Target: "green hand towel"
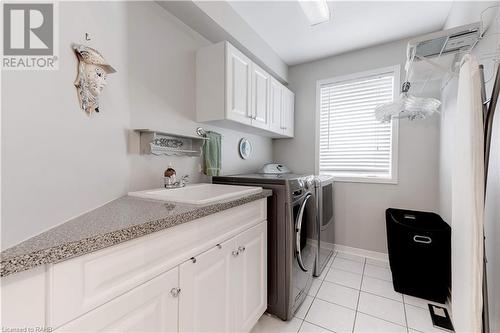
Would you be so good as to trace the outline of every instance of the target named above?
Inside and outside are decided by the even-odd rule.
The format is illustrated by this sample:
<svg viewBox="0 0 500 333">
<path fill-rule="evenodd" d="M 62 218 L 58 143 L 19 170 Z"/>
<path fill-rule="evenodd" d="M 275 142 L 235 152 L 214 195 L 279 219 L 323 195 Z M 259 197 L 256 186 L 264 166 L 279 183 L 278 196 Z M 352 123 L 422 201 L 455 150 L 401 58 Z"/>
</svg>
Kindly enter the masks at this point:
<svg viewBox="0 0 500 333">
<path fill-rule="evenodd" d="M 221 168 L 221 134 L 217 133 L 218 132 L 207 131 L 205 136 L 209 139 L 205 141 L 203 148 L 204 166 L 204 174 L 208 176 L 219 176 Z"/>
</svg>

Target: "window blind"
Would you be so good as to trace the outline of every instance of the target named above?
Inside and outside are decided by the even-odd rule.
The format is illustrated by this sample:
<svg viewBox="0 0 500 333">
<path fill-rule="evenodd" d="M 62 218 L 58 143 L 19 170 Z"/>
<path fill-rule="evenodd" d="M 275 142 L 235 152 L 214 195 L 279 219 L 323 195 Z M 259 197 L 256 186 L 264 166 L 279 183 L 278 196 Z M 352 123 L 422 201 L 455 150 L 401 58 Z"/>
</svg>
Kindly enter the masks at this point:
<svg viewBox="0 0 500 333">
<path fill-rule="evenodd" d="M 326 83 L 320 84 L 320 120 L 319 165 L 320 173 L 349 177 L 376 177 L 391 178 L 392 148 L 392 123 L 381 123 L 375 119 L 374 112 L 375 107 L 381 104 L 394 101 L 394 72 L 375 75 L 367 76 L 347 81 Z"/>
</svg>

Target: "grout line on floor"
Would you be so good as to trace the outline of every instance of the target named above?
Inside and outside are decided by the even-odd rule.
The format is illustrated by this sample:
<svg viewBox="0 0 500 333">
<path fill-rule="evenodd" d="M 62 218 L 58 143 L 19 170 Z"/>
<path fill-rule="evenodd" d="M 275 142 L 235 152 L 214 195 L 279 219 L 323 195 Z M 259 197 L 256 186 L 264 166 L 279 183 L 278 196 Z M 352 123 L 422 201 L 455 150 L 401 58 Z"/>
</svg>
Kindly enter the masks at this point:
<svg viewBox="0 0 500 333">
<path fill-rule="evenodd" d="M 308 296 L 313 298 L 313 299 L 306 312 L 303 319 L 301 320 L 305 321 L 305 317 L 306 319 L 308 313 L 314 302 L 314 301 L 317 297 L 317 295 L 322 286 L 325 279 L 321 279 L 320 277 L 316 277 L 316 278 L 313 277 L 313 279 L 317 279 L 320 281 L 320 285 L 319 285 L 318 289 L 314 295 L 311 295 L 307 294 L 306 297 Z M 329 272 L 331 265 L 331 264 L 324 267 L 322 274 L 326 269 L 328 273 Z M 338 252 L 334 252 L 331 258 L 334 259 L 337 253 Z M 300 326 L 301 328 L 302 324 L 302 322 Z M 332 260 L 332 264 L 333 264 L 333 260 Z M 296 315 L 293 316 L 296 318 L 298 318 L 294 316 Z"/>
<path fill-rule="evenodd" d="M 369 275 L 364 274 L 364 270 L 363 269 L 363 273 L 357 273 L 350 271 L 337 267 L 333 267 L 333 264 L 332 264 L 330 269 L 336 268 L 335 269 L 335 270 L 339 270 L 345 272 L 354 274 L 359 275 L 361 275 L 378 280 L 387 282 L 391 283 L 394 281 L 371 276 Z M 323 280 L 325 280 L 324 278 Z M 328 282 L 330 282 L 329 280 Z M 332 281 L 331 283 L 333 283 Z M 326 267 L 325 268 L 326 270 Z"/>
<path fill-rule="evenodd" d="M 404 303 L 403 301 L 399 301 L 392 298 L 391 298 L 377 294 L 372 292 L 366 291 L 361 289 L 360 291 L 364 293 L 370 294 L 376 296 L 390 300 L 395 301 L 400 303 Z"/>
<path fill-rule="evenodd" d="M 354 333 L 355 328 L 356 324 L 357 317 L 359 304 L 361 293 L 362 284 L 363 282 L 364 272 L 366 264 L 366 258 L 364 258 L 363 265 L 362 275 L 360 284 L 359 289 L 357 303 L 356 307 L 354 320 L 352 329 L 352 333 Z"/>
<path fill-rule="evenodd" d="M 316 326 L 326 330 L 329 332 L 335 333 L 335 331 L 333 331 L 330 329 L 320 325 L 316 323 L 310 322 L 306 320 L 303 321 Z"/>
<path fill-rule="evenodd" d="M 297 332 L 298 333 L 299 333 L 305 320 L 306 319 L 302 319 L 298 329 Z M 296 318 L 295 316 L 294 318 Z"/>
<path fill-rule="evenodd" d="M 304 318 L 302 318 L 304 321 L 311 308 L 315 298 L 317 297 L 314 297 L 316 296 L 312 297 L 313 298 L 306 311 L 304 315 Z"/>
<path fill-rule="evenodd" d="M 328 265 L 328 269 L 330 269 L 333 265 L 334 262 L 337 257 L 338 252 L 334 252 L 330 260 L 332 262 Z"/>
<path fill-rule="evenodd" d="M 369 265 L 373 267 L 388 269 L 390 270 L 390 266 L 384 266 L 376 264 L 367 263 L 367 265 Z"/>
<path fill-rule="evenodd" d="M 340 304 L 327 300 L 323 299 L 319 297 L 314 298 L 317 299 L 327 303 L 331 304 L 347 309 L 354 311 L 356 311 L 356 309 L 351 308 L 344 305 Z"/>
<path fill-rule="evenodd" d="M 451 312 L 449 308 L 448 307 L 446 303 L 440 303 L 432 301 L 415 296 L 403 294 L 403 301 L 406 305 L 410 305 L 410 306 L 422 309 L 428 309 L 428 304 L 432 304 L 446 307 L 448 311 Z M 417 299 L 420 299 L 426 302 L 426 306 L 423 306 L 417 305 L 407 302 L 405 296 L 409 297 L 413 297 Z M 451 316 L 451 314 L 450 312 L 450 316 Z"/>
<path fill-rule="evenodd" d="M 406 299 L 406 295 L 399 293 L 402 299 L 398 300 L 361 289 L 366 276 L 378 280 L 393 283 L 392 281 L 367 275 L 367 271 L 368 265 L 384 268 L 383 266 L 373 265 L 369 263 L 367 257 L 356 256 L 363 259 L 362 262 L 350 259 L 351 258 L 342 258 L 344 259 L 362 263 L 362 270 L 361 274 L 356 273 L 339 268 L 333 267 L 333 263 L 340 253 L 341 252 L 335 251 L 330 259 L 330 264 L 325 266 L 324 277 L 326 277 L 331 269 L 335 268 L 337 270 L 348 272 L 352 274 L 361 275 L 360 285 L 358 289 L 335 282 L 324 279 L 316 278 L 318 282 L 319 286 L 315 294 L 308 294 L 307 297 L 311 297 L 312 301 L 305 313 L 304 318 L 299 318 L 294 316 L 294 320 L 300 320 L 296 333 L 300 332 L 305 322 L 320 328 L 328 332 L 335 333 L 335 332 L 328 328 L 313 322 L 306 320 L 306 318 L 311 310 L 313 303 L 317 300 L 350 310 L 355 312 L 352 329 L 352 333 L 354 333 L 359 313 L 386 323 L 398 326 L 398 327 L 405 328 L 407 333 L 410 333 L 410 330 L 420 333 L 425 333 L 416 329 L 409 327 L 407 311 L 410 307 L 414 307 L 417 309 L 426 309 L 423 307 L 407 303 Z M 385 319 L 372 314 L 359 311 L 360 300 L 362 292 L 363 293 L 402 303 L 405 317 L 404 324 Z M 325 283 L 324 282 L 357 291 L 358 297 L 355 310 L 344 305 L 338 304 L 333 301 L 327 300 L 317 296 Z M 435 302 L 423 300 L 431 304 Z M 443 306 L 447 307 L 447 303 Z"/>
<path fill-rule="evenodd" d="M 325 280 L 322 282 L 327 282 L 327 283 L 336 285 L 340 286 L 354 290 L 359 291 L 360 289 L 355 288 L 348 286 L 338 283 Z"/>
<path fill-rule="evenodd" d="M 317 299 L 327 303 L 332 304 L 354 311 L 358 311 L 365 314 L 381 319 L 383 318 L 381 318 L 362 312 L 356 309 L 351 308 L 341 304 L 336 303 L 332 301 L 321 298 L 322 297 L 315 296 L 314 299 Z M 359 303 L 360 292 L 364 293 L 383 298 L 389 300 L 401 303 L 403 303 L 396 300 L 382 296 L 364 291 L 348 287 L 338 284 L 326 281 L 325 282 L 348 288 L 359 292 L 358 297 L 358 301 Z M 313 296 L 308 295 L 311 297 Z M 383 320 L 388 321 L 384 319 L 383 319 Z M 398 325 L 402 326 L 401 324 Z"/>
<path fill-rule="evenodd" d="M 357 273 L 343 269 L 338 267 L 334 267 L 332 263 L 332 265 L 331 268 L 329 269 L 331 269 L 335 268 L 335 270 L 339 270 L 341 271 L 350 273 L 358 275 L 363 275 L 363 273 Z"/>
<path fill-rule="evenodd" d="M 314 295 L 310 295 L 310 296 L 314 297 L 313 302 L 322 286 L 327 274 L 328 274 L 330 270 L 331 264 L 326 266 L 325 266 L 322 273 L 321 272 L 320 276 L 325 272 L 326 272 L 324 278 L 322 279 L 319 277 L 312 278 L 314 279 L 318 279 L 320 282 L 318 289 Z M 334 252 L 333 256 L 332 254 L 332 259 L 335 258 L 337 252 Z M 333 264 L 333 259 L 332 262 Z"/>
<path fill-rule="evenodd" d="M 331 259 L 332 263 L 324 267 L 323 272 L 319 275 L 321 276 L 316 277 L 316 279 L 320 280 L 322 285 L 323 280 L 324 282 L 326 278 L 326 277 L 329 273 L 332 267 L 334 259 L 336 258 L 337 252 L 334 252 Z M 324 273 L 324 277 L 322 279 L 321 277 Z M 321 285 L 320 286 L 321 288 Z M 318 290 L 319 292 L 319 289 Z"/>
<path fill-rule="evenodd" d="M 363 280 L 365 276 L 375 279 L 392 283 L 392 281 L 366 275 L 366 265 L 370 265 L 367 261 L 367 258 L 364 258 L 362 263 L 363 267 L 362 273 L 360 274 L 349 271 L 336 267 L 334 269 L 358 275 L 361 275 L 361 280 L 359 289 L 354 288 L 324 279 L 319 279 L 320 283 L 318 290 L 314 295 L 308 295 L 313 298 L 313 301 L 306 312 L 306 317 L 309 312 L 315 300 L 317 299 L 327 303 L 333 304 L 355 312 L 355 314 L 352 331 L 354 333 L 358 312 L 385 322 L 406 328 L 407 333 L 409 333 L 410 328 L 408 325 L 406 310 L 406 305 L 411 305 L 405 302 L 404 294 L 400 293 L 401 297 L 399 301 L 394 299 L 363 290 L 362 289 Z M 405 319 L 405 325 L 372 315 L 358 310 L 361 294 L 362 292 L 394 301 L 398 302 L 403 304 Z M 318 297 L 319 291 L 323 285 L 325 282 L 358 291 L 358 298 L 355 310 L 340 304 Z M 299 332 L 304 322 L 320 327 L 330 332 L 334 332 L 327 328 L 309 321 L 304 317 L 299 328 Z M 331 264 L 324 267 L 329 271 L 334 268 L 333 266 L 334 261 L 340 252 L 337 251 L 332 255 Z M 340 258 L 357 262 L 357 261 L 346 258 L 338 257 Z M 371 265 L 378 267 L 387 268 L 390 270 L 390 268 L 376 265 Z M 418 306 L 412 305 L 418 308 L 421 308 Z M 414 331 L 421 332 L 416 330 Z"/>
<path fill-rule="evenodd" d="M 323 299 L 319 297 L 315 297 L 315 299 L 321 300 L 323 302 L 335 305 L 352 311 L 356 311 L 356 309 L 351 308 L 344 305 L 340 304 L 327 300 Z"/>
<path fill-rule="evenodd" d="M 377 277 L 375 277 L 368 275 L 364 274 L 364 276 L 375 279 L 383 281 L 390 282 L 392 283 L 392 280 L 388 280 Z"/>
<path fill-rule="evenodd" d="M 406 305 L 404 301 L 404 294 L 403 297 L 403 305 L 405 320 L 406 325 L 406 329 L 407 333 L 409 333 L 409 329 L 407 316 L 406 309 Z"/>
<path fill-rule="evenodd" d="M 326 280 L 320 280 L 320 284 L 317 291 L 316 292 L 314 296 L 314 298 L 316 298 L 322 286 L 325 281 Z M 314 300 L 313 301 L 314 303 Z"/>
<path fill-rule="evenodd" d="M 374 276 L 366 275 L 365 273 L 365 276 L 371 278 L 369 279 L 374 279 L 376 280 L 388 282 L 392 283 L 392 280 L 388 280 L 379 278 Z"/>
<path fill-rule="evenodd" d="M 413 331 L 421 333 L 425 333 L 425 332 L 412 328 L 408 327 L 408 333 L 410 329 Z M 444 333 L 447 331 L 441 331 Z"/>
<path fill-rule="evenodd" d="M 406 326 L 401 324 L 401 323 L 394 322 L 383 318 L 381 318 L 372 314 L 366 313 L 361 311 L 357 311 L 358 314 L 358 312 L 360 313 L 370 317 L 375 318 L 382 321 L 405 328 L 409 329 L 410 328 Z"/>
</svg>

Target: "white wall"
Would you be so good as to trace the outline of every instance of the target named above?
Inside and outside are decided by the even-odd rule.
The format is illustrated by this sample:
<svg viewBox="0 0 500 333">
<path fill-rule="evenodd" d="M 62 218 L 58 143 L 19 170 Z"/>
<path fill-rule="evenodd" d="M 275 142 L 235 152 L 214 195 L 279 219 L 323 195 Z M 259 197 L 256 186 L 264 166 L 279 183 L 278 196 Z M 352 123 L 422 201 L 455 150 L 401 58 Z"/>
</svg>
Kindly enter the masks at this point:
<svg viewBox="0 0 500 333">
<path fill-rule="evenodd" d="M 270 46 L 247 24 L 231 6 L 227 1 L 204 1 L 194 1 L 195 4 L 216 22 L 225 30 L 237 41 L 241 43 L 248 51 L 254 54 L 258 64 L 264 65 L 264 68 L 269 70 L 284 81 L 287 81 L 287 76 L 288 66 Z"/>
<path fill-rule="evenodd" d="M 127 34 L 134 43 L 128 50 L 130 59 L 128 64 L 131 117 L 131 128 L 154 128 L 169 132 L 194 134 L 194 130 L 197 126 L 218 131 L 223 134 L 222 149 L 222 173 L 227 174 L 253 172 L 263 164 L 272 160 L 272 150 L 271 139 L 263 137 L 244 134 L 195 122 L 195 50 L 210 43 L 207 40 L 186 26 L 165 10 L 155 5 L 146 6 L 142 3 L 130 4 L 131 9 L 127 26 Z M 136 190 L 154 187 L 160 185 L 162 173 L 170 161 L 179 174 L 189 173 L 196 182 L 201 162 L 201 158 L 144 156 L 131 153 L 131 189 Z M 238 156 L 237 144 L 243 136 L 251 139 L 254 150 L 250 159 L 244 161 Z M 149 23 L 137 22 L 137 17 Z M 143 36 L 158 36 L 158 38 L 143 38 Z M 199 179 L 206 181 L 206 177 Z M 144 64 L 155 64 L 150 66 Z"/>
<path fill-rule="evenodd" d="M 195 95 L 195 50 L 210 43 L 153 2 L 60 2 L 60 70 L 45 72 L 2 72 L 2 217 L 1 230 L 2 250 L 133 190 L 162 186 L 162 171 L 172 162 L 180 175 L 188 172 L 195 181 L 207 179 L 198 174 L 200 158 L 141 156 L 131 153 L 133 140 L 128 140 L 131 128 L 150 128 L 193 135 L 198 124 L 194 123 Z M 101 113 L 88 117 L 79 107 L 75 89 L 73 85 L 76 73 L 76 58 L 70 47 L 71 42 L 82 42 L 85 31 L 92 34 L 91 46 L 95 46 L 119 72 L 110 75 L 101 100 Z M 254 143 L 254 154 L 252 159 L 245 161 L 238 157 L 237 143 L 241 135 L 233 131 L 204 126 L 223 133 L 223 172 L 227 174 L 251 171 L 272 159 L 271 139 L 247 135 Z"/>
<path fill-rule="evenodd" d="M 493 128 L 493 132 L 488 180 L 485 207 L 485 224 L 486 248 L 489 296 L 490 332 L 500 332 L 500 191 L 500 119 L 498 108 Z M 455 2 L 445 25 L 448 28 L 480 21 L 482 11 L 485 26 L 489 27 L 485 38 L 479 42 L 472 52 L 485 67 L 486 88 L 487 96 L 490 96 L 494 80 L 494 57 L 490 57 L 496 52 L 500 52 L 500 24 L 499 20 L 500 8 L 486 9 L 491 6 L 500 5 L 498 2 Z M 441 126 L 440 171 L 440 214 L 451 219 L 451 177 L 452 163 L 453 123 L 456 110 L 456 104 L 458 81 L 455 77 L 444 89 L 442 97 L 443 102 Z M 457 301 L 452 300 L 455 328 L 457 332 L 464 332 L 470 323 L 471 302 L 459 302 L 467 296 L 469 291 L 461 288 L 452 290 L 452 298 Z M 473 269 L 464 265 L 463 261 L 455 251 L 453 263 L 454 279 L 460 279 L 460 271 Z M 457 232 L 461 230 L 460 226 L 453 226 L 452 220 L 452 227 Z"/>
<path fill-rule="evenodd" d="M 280 57 L 250 26 L 232 7 L 227 1 L 158 1 L 159 4 L 206 38 L 214 43 L 226 40 L 230 42 L 260 66 L 273 75 L 279 80 L 283 82 L 287 81 L 288 66 Z"/>
<path fill-rule="evenodd" d="M 127 69 L 128 58 L 126 34 L 120 32 L 126 31 L 127 6 L 110 3 L 95 5 L 76 3 L 60 3 L 60 66 L 58 71 L 2 71 L 2 250 L 24 239 L 85 211 L 96 207 L 125 193 L 128 189 L 129 163 L 126 153 L 127 145 L 125 131 L 129 123 L 130 115 L 128 102 Z M 74 54 L 69 45 L 73 42 L 81 42 L 86 31 L 92 33 L 95 43 L 119 72 L 109 76 L 109 84 L 102 99 L 101 114 L 91 117 L 79 110 L 74 82 L 77 68 Z"/>
<path fill-rule="evenodd" d="M 337 182 L 335 186 L 335 243 L 374 251 L 387 252 L 385 220 L 385 208 L 393 207 L 432 211 L 436 211 L 438 207 L 438 174 L 439 120 L 437 116 L 426 120 L 413 122 L 405 120 L 400 121 L 399 132 L 399 183 L 395 185 Z M 290 67 L 289 72 L 290 89 L 296 93 L 295 107 L 295 139 L 275 140 L 274 145 L 275 160 L 284 163 L 297 173 L 314 173 L 315 169 L 315 134 L 316 82 L 322 79 L 401 64 L 402 81 L 404 76 L 404 63 L 406 59 L 406 41 L 402 40 L 336 56 L 313 62 Z"/>
</svg>

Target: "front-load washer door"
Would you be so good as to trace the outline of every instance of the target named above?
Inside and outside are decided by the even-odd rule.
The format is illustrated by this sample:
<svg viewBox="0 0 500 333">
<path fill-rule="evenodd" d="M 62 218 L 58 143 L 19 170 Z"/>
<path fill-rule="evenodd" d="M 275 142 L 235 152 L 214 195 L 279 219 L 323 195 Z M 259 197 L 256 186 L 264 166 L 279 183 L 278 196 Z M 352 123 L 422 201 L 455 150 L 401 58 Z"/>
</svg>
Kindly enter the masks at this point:
<svg viewBox="0 0 500 333">
<path fill-rule="evenodd" d="M 311 193 L 306 193 L 302 198 L 293 204 L 294 241 L 293 243 L 294 249 L 293 272 L 292 271 L 293 294 L 292 296 L 294 300 L 293 311 L 297 310 L 307 294 L 312 283 L 312 276 L 315 264 L 317 249 L 312 235 L 310 235 L 310 230 L 314 230 L 310 226 L 315 224 L 314 214 L 311 214 L 309 210 L 315 210 L 315 205 L 314 198 Z"/>
</svg>

